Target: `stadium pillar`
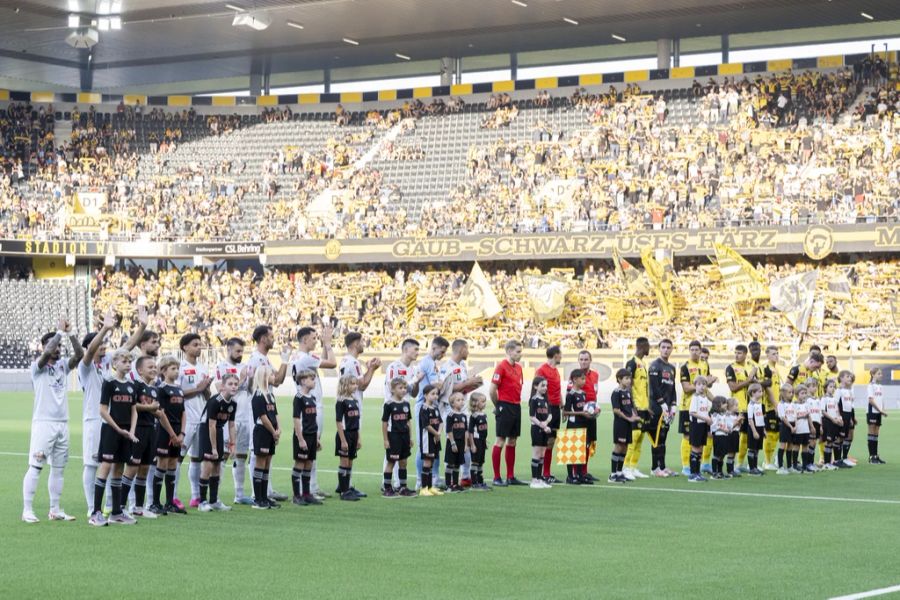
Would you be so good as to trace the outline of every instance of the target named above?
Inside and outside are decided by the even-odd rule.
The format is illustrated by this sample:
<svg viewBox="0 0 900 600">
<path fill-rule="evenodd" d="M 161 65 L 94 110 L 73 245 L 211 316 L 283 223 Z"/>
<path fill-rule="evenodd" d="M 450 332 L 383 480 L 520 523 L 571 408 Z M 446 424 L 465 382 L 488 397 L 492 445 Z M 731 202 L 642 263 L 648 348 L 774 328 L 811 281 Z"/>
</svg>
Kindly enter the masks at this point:
<svg viewBox="0 0 900 600">
<path fill-rule="evenodd" d="M 729 34 L 721 34 L 721 63 L 726 65 L 729 61 Z"/>
<path fill-rule="evenodd" d="M 323 72 L 323 92 L 327 94 L 331 92 L 331 73 L 330 69 L 326 68 Z"/>
<path fill-rule="evenodd" d="M 671 65 L 671 59 L 673 43 L 671 39 L 663 38 L 657 40 L 657 69 L 669 69 Z"/>
<path fill-rule="evenodd" d="M 92 51 L 88 49 L 79 50 L 79 59 L 80 91 L 88 91 L 92 90 L 93 84 L 93 72 L 91 55 Z"/>
<path fill-rule="evenodd" d="M 251 96 L 268 95 L 270 90 L 270 79 L 271 59 L 267 56 L 253 56 L 251 63 L 251 68 L 249 86 Z"/>
<path fill-rule="evenodd" d="M 516 80 L 518 75 L 518 60 L 517 53 L 513 52 L 514 53 L 510 53 L 510 80 Z"/>
<path fill-rule="evenodd" d="M 680 67 L 680 38 L 675 38 L 672 43 L 672 67 Z"/>
<path fill-rule="evenodd" d="M 455 59 L 448 57 L 443 57 L 440 61 L 440 86 L 449 86 L 453 83 L 453 79 L 455 70 Z"/>
</svg>

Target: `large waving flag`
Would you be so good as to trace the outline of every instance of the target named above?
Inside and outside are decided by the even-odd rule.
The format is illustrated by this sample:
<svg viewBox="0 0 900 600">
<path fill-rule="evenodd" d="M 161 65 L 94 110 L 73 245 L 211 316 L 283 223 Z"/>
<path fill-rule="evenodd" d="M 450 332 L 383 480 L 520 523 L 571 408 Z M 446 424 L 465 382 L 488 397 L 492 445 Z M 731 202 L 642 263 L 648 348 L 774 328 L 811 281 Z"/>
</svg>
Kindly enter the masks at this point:
<svg viewBox="0 0 900 600">
<path fill-rule="evenodd" d="M 795 329 L 802 333 L 806 333 L 813 310 L 816 285 L 819 273 L 817 269 L 807 272 L 790 276 L 775 281 L 770 285 L 771 303 L 773 307 L 784 313 Z"/>
<path fill-rule="evenodd" d="M 827 292 L 833 299 L 852 301 L 851 288 L 851 284 L 848 276 L 848 272 L 841 272 L 827 283 Z"/>
<path fill-rule="evenodd" d="M 554 275 L 544 275 L 540 276 L 527 276 L 526 285 L 534 312 L 540 321 L 546 321 L 560 316 L 565 308 L 566 295 L 571 288 L 570 283 L 562 278 Z"/>
<path fill-rule="evenodd" d="M 648 278 L 652 286 L 662 313 L 665 320 L 670 320 L 674 314 L 674 294 L 672 288 L 672 281 L 673 271 L 660 262 L 655 259 L 652 248 L 646 247 L 641 252 L 641 260 Z"/>
<path fill-rule="evenodd" d="M 769 299 L 769 292 L 764 276 L 736 251 L 729 247 L 719 244 L 715 244 L 716 259 L 722 279 L 730 291 L 733 301 L 740 301 L 756 299 Z"/>
<path fill-rule="evenodd" d="M 462 288 L 459 300 L 459 306 L 468 320 L 489 319 L 502 313 L 502 308 L 479 264 L 475 262 L 467 282 Z"/>
<path fill-rule="evenodd" d="M 612 251 L 613 259 L 617 275 L 623 280 L 629 292 L 635 295 L 650 294 L 650 290 L 646 281 L 646 277 L 625 259 L 621 257 L 615 246 Z"/>
</svg>

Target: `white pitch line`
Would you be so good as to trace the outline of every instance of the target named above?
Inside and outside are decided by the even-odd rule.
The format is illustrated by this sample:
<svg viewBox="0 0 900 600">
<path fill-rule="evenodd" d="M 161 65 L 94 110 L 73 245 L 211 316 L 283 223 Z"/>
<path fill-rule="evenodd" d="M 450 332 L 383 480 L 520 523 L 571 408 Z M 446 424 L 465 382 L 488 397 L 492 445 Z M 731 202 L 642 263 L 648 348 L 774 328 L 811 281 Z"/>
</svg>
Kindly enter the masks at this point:
<svg viewBox="0 0 900 600">
<path fill-rule="evenodd" d="M 900 591 L 900 585 L 894 585 L 896 586 L 887 587 L 864 592 L 856 593 L 832 598 L 829 600 L 854 600 L 866 598 L 888 594 L 894 592 Z"/>
<path fill-rule="evenodd" d="M 593 486 L 587 486 L 591 489 L 612 490 L 622 490 L 710 495 L 717 495 L 777 499 L 807 500 L 837 502 L 894 505 L 900 505 L 900 500 L 809 496 L 789 494 L 772 494 L 753 492 L 739 492 L 733 491 L 648 487 L 638 487 L 631 484 L 623 484 L 611 485 L 601 483 Z M 354 475 L 383 477 L 383 473 L 360 471 L 353 470 Z M 27 453 L 15 452 L 0 452 L 0 456 L 27 457 Z M 274 470 L 291 471 L 292 467 L 273 467 Z M 324 473 L 337 473 L 337 470 L 325 469 L 318 469 Z M 80 460 L 81 456 L 70 456 L 71 459 Z"/>
</svg>

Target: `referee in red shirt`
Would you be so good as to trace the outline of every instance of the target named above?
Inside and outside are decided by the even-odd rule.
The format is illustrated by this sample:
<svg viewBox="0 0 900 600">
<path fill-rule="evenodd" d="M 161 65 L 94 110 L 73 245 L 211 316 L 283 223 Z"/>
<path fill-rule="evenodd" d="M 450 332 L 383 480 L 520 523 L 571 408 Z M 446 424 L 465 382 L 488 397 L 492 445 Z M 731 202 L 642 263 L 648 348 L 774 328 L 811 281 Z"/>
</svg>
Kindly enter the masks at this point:
<svg viewBox="0 0 900 600">
<path fill-rule="evenodd" d="M 496 422 L 496 441 L 492 451 L 492 460 L 494 475 L 493 485 L 503 487 L 510 485 L 528 485 L 514 477 L 516 443 L 521 431 L 521 411 L 520 406 L 523 381 L 523 371 L 519 363 L 522 353 L 522 343 L 514 339 L 505 344 L 506 358 L 498 364 L 492 377 L 489 389 L 490 398 L 495 408 Z M 507 478 L 505 482 L 500 476 L 500 458 L 504 448 L 507 471 Z"/>
<path fill-rule="evenodd" d="M 558 369 L 562 359 L 561 348 L 555 345 L 548 348 L 546 352 L 547 362 L 541 365 L 536 371 L 536 375 L 544 378 L 548 384 L 547 397 L 550 408 L 551 419 L 549 425 L 551 433 L 548 439 L 543 462 L 543 478 L 549 483 L 559 483 L 557 479 L 551 475 L 551 463 L 557 432 L 560 427 L 561 419 L 560 409 L 562 403 L 560 375 Z"/>
<path fill-rule="evenodd" d="M 599 383 L 599 373 L 595 370 L 591 369 L 592 357 L 591 353 L 587 350 L 582 350 L 578 356 L 579 368 L 584 371 L 586 380 L 582 390 L 584 392 L 586 403 L 594 403 L 596 410 L 593 417 L 588 420 L 587 433 L 587 450 L 581 476 L 592 481 L 599 481 L 595 477 L 588 472 L 588 462 L 591 455 L 590 450 L 592 444 L 596 442 L 597 438 L 597 418 L 600 408 L 597 403 L 598 399 Z"/>
</svg>

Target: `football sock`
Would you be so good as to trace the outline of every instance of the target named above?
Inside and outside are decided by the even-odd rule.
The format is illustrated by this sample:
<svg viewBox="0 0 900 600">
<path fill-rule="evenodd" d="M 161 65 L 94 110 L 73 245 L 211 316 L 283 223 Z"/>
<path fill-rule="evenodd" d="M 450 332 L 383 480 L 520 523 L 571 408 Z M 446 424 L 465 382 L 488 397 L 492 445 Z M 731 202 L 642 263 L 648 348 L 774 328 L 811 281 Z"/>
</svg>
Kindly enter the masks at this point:
<svg viewBox="0 0 900 600">
<path fill-rule="evenodd" d="M 311 478 L 309 469 L 303 469 L 301 473 L 302 495 L 306 496 L 310 495 L 310 480 Z"/>
<path fill-rule="evenodd" d="M 779 447 L 777 451 L 777 456 L 778 466 L 781 468 L 785 468 L 784 457 L 785 453 L 785 449 Z"/>
<path fill-rule="evenodd" d="M 700 462 L 702 454 L 699 452 L 689 451 L 689 459 L 690 471 L 692 474 L 699 475 L 700 471 Z"/>
<path fill-rule="evenodd" d="M 688 467 L 690 466 L 691 450 L 690 442 L 684 437 L 682 437 L 680 449 L 681 451 L 681 460 L 682 468 Z"/>
<path fill-rule="evenodd" d="M 293 494 L 296 498 L 301 495 L 301 486 L 302 470 L 295 467 L 292 471 L 291 480 Z"/>
<path fill-rule="evenodd" d="M 878 435 L 870 434 L 868 437 L 868 446 L 869 456 L 873 457 L 877 456 L 878 452 Z"/>
<path fill-rule="evenodd" d="M 422 475 L 421 488 L 424 489 L 432 487 L 432 468 L 429 466 L 423 466 Z"/>
<path fill-rule="evenodd" d="M 134 478 L 123 476 L 121 482 L 121 501 L 123 506 L 127 504 L 128 498 L 132 490 L 134 482 Z"/>
<path fill-rule="evenodd" d="M 62 467 L 55 467 L 51 466 L 48 481 L 48 488 L 50 499 L 50 508 L 51 512 L 55 512 L 59 511 L 60 499 L 62 493 L 64 480 Z"/>
<path fill-rule="evenodd" d="M 201 503 L 207 502 L 208 491 L 209 487 L 209 479 L 201 478 L 199 481 L 199 499 Z"/>
<path fill-rule="evenodd" d="M 170 472 L 174 472 L 174 489 L 177 496 L 177 491 L 180 480 L 182 468 L 182 463 L 180 460 Z"/>
<path fill-rule="evenodd" d="M 531 463 L 531 469 L 532 479 L 538 479 L 542 477 L 542 471 L 541 466 L 540 459 L 532 458 Z"/>
<path fill-rule="evenodd" d="M 191 460 L 188 471 L 191 491 L 191 499 L 195 499 L 200 497 L 200 483 L 201 463 L 198 461 Z"/>
<path fill-rule="evenodd" d="M 823 459 L 826 464 L 830 464 L 832 461 L 832 450 L 830 445 L 826 445 L 824 449 L 823 455 Z"/>
<path fill-rule="evenodd" d="M 446 467 L 445 470 L 445 483 L 448 487 L 452 485 L 452 471 L 450 467 Z"/>
<path fill-rule="evenodd" d="M 209 482 L 209 498 L 210 504 L 214 504 L 218 502 L 218 492 L 219 488 L 220 476 L 216 475 L 210 477 Z"/>
<path fill-rule="evenodd" d="M 496 445 L 492 447 L 492 463 L 494 475 L 494 479 L 500 479 L 500 472 L 501 456 L 502 448 Z"/>
<path fill-rule="evenodd" d="M 340 493 L 346 492 L 349 488 L 349 484 L 348 469 L 343 467 L 339 467 L 338 472 L 338 486 Z"/>
<path fill-rule="evenodd" d="M 254 469 L 252 472 L 252 478 L 254 498 L 257 504 L 264 503 L 266 497 L 264 485 L 263 474 L 262 469 Z"/>
<path fill-rule="evenodd" d="M 757 451 L 748 449 L 747 455 L 748 465 L 750 469 L 757 469 Z"/>
<path fill-rule="evenodd" d="M 725 461 L 728 474 L 734 474 L 735 459 L 736 458 L 732 455 L 727 456 Z"/>
<path fill-rule="evenodd" d="M 154 469 L 154 476 L 152 481 L 153 495 L 155 504 L 162 504 L 162 489 L 165 478 L 168 477 L 168 471 L 166 470 Z"/>
<path fill-rule="evenodd" d="M 460 474 L 460 470 L 458 466 L 455 466 L 451 471 L 452 485 L 455 487 L 459 487 Z"/>
<path fill-rule="evenodd" d="M 177 477 L 177 469 L 171 469 L 165 472 L 165 480 L 166 498 L 167 504 L 173 504 L 175 497 L 175 493 Z"/>
<path fill-rule="evenodd" d="M 398 477 L 399 483 L 401 488 L 406 488 L 408 481 L 407 482 L 408 477 L 407 468 L 400 468 L 398 471 Z"/>
<path fill-rule="evenodd" d="M 232 471 L 235 493 L 235 498 L 243 498 L 245 495 L 244 489 L 246 472 L 246 458 L 237 457 L 232 464 Z"/>
<path fill-rule="evenodd" d="M 505 448 L 505 459 L 507 475 L 507 479 L 511 479 L 515 477 L 514 471 L 515 465 L 515 457 L 516 447 L 507 445 Z"/>
<path fill-rule="evenodd" d="M 156 465 L 152 463 L 149 467 L 147 475 L 144 477 L 145 481 L 145 496 L 148 501 L 148 505 L 158 502 L 158 498 L 154 494 L 153 490 L 152 483 L 154 479 L 156 471 Z M 151 486 L 146 486 L 146 481 L 151 481 Z M 142 501 L 140 505 L 144 504 Z"/>
<path fill-rule="evenodd" d="M 135 506 L 139 507 L 143 507 L 146 495 L 146 479 L 141 477 L 137 477 L 134 481 L 135 501 Z"/>
<path fill-rule="evenodd" d="M 542 477 L 546 478 L 550 477 L 551 473 L 552 449 L 548 447 L 545 450 L 543 460 L 543 468 Z"/>
<path fill-rule="evenodd" d="M 83 472 L 83 488 L 87 505 L 89 509 L 92 509 L 94 505 L 94 489 L 96 477 L 97 466 L 88 465 L 84 465 Z"/>
<path fill-rule="evenodd" d="M 111 514 L 116 515 L 122 514 L 122 478 L 110 478 L 110 484 L 112 500 L 112 510 Z"/>
<path fill-rule="evenodd" d="M 748 450 L 748 434 L 742 431 L 739 436 L 739 446 L 737 456 L 737 464 L 742 465 L 745 461 Z"/>
<path fill-rule="evenodd" d="M 93 496 L 92 512 L 96 513 L 102 511 L 103 498 L 107 482 L 107 480 L 97 478 L 94 483 Z"/>
</svg>

